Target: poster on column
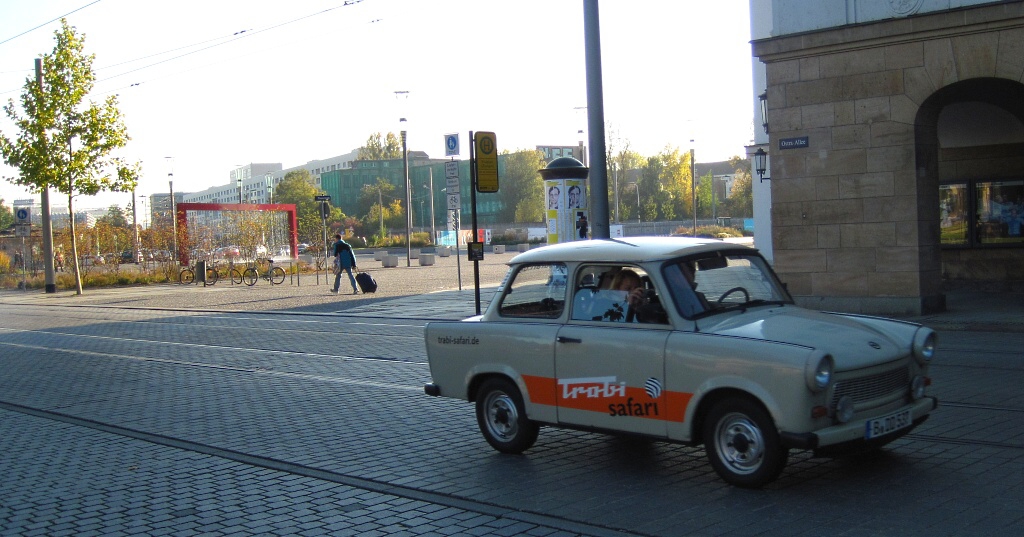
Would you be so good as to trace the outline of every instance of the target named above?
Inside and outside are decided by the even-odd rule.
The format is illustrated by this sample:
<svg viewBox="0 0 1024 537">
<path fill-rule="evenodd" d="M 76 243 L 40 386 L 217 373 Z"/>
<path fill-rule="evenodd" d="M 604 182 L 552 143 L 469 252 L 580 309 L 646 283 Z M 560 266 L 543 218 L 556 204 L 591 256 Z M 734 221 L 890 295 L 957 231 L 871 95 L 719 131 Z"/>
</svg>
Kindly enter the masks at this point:
<svg viewBox="0 0 1024 537">
<path fill-rule="evenodd" d="M 583 179 L 565 179 L 567 211 L 566 211 L 568 218 L 566 224 L 572 227 L 567 233 L 573 238 L 567 240 L 585 240 L 589 238 L 589 224 L 586 191 L 586 181 Z"/>
<path fill-rule="evenodd" d="M 545 207 L 545 217 L 547 226 L 547 244 L 558 244 L 560 237 L 559 214 L 565 205 L 564 201 L 564 180 L 544 180 L 544 190 L 546 194 Z"/>
</svg>

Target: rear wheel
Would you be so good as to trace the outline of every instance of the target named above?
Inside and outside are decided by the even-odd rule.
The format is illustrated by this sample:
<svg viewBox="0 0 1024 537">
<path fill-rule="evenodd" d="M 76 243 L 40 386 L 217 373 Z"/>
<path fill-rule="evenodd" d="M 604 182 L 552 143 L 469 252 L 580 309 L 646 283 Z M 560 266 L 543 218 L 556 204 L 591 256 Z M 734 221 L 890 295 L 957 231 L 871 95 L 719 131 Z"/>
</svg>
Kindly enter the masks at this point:
<svg viewBox="0 0 1024 537">
<path fill-rule="evenodd" d="M 258 271 L 254 268 L 250 267 L 245 270 L 242 275 L 242 280 L 246 285 L 251 286 L 255 285 L 259 277 Z"/>
<path fill-rule="evenodd" d="M 527 418 L 522 397 L 516 386 L 509 380 L 502 378 L 494 378 L 484 382 L 476 397 L 476 413 L 479 427 L 484 437 L 491 446 L 500 452 L 518 454 L 530 448 L 536 441 L 539 431 L 539 426 Z"/>
<path fill-rule="evenodd" d="M 232 268 L 229 272 L 232 284 L 238 285 L 242 283 L 242 273 L 237 269 Z"/>
<path fill-rule="evenodd" d="M 216 269 L 212 268 L 208 268 L 206 271 L 206 285 L 215 285 L 219 279 L 219 274 Z"/>
<path fill-rule="evenodd" d="M 765 410 L 758 404 L 748 399 L 727 399 L 716 404 L 707 415 L 704 422 L 703 437 L 706 453 L 713 468 L 723 480 L 736 486 L 748 488 L 758 488 L 776 479 L 786 464 L 789 451 L 783 447 L 773 421 Z"/>
<path fill-rule="evenodd" d="M 188 268 L 185 268 L 180 272 L 179 277 L 179 283 L 184 284 L 193 284 L 195 277 L 195 272 Z"/>
<path fill-rule="evenodd" d="M 275 285 L 282 284 L 285 278 L 285 274 L 284 270 L 280 267 L 273 267 L 270 271 L 270 277 L 271 283 Z"/>
</svg>

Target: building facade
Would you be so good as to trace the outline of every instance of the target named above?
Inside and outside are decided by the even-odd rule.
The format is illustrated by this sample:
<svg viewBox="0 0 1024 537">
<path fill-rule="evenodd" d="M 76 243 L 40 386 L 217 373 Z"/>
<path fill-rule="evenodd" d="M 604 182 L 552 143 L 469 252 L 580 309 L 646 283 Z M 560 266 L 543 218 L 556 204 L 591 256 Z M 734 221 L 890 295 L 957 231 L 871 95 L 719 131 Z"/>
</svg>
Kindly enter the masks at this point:
<svg viewBox="0 0 1024 537">
<path fill-rule="evenodd" d="M 755 93 L 766 92 L 765 134 L 759 133 L 755 147 L 769 152 L 769 167 L 761 186 L 755 173 L 755 226 L 770 229 L 770 251 L 777 271 L 799 302 L 817 308 L 883 314 L 914 314 L 944 309 L 944 285 L 957 282 L 1016 290 L 1024 286 L 1024 238 L 1021 234 L 1021 213 L 1024 209 L 1024 1 L 826 0 L 816 10 L 806 10 L 801 2 L 751 0 Z"/>
</svg>

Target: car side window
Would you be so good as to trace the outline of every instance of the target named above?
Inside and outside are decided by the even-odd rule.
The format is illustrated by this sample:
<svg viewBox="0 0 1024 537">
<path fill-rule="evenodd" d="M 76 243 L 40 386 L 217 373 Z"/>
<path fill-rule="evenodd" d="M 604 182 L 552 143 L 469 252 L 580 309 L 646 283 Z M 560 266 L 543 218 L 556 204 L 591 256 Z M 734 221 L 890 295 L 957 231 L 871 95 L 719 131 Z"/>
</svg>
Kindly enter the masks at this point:
<svg viewBox="0 0 1024 537">
<path fill-rule="evenodd" d="M 554 264 L 530 265 L 522 267 L 510 276 L 504 287 L 504 293 L 497 312 L 502 317 L 554 319 L 560 317 L 564 309 L 566 289 L 566 265 L 559 263 Z"/>
<path fill-rule="evenodd" d="M 661 306 L 657 293 L 650 279 L 642 269 L 632 266 L 595 266 L 583 266 L 577 274 L 573 292 L 572 319 L 580 321 L 597 321 L 617 323 L 644 323 L 667 324 L 667 314 Z"/>
</svg>

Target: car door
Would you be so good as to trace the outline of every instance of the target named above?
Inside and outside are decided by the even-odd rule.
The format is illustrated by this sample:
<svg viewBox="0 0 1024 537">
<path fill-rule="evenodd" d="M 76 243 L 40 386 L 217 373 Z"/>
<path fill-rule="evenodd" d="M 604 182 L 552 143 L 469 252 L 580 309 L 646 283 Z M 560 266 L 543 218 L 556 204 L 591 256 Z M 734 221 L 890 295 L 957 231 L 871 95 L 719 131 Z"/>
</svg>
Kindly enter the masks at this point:
<svg viewBox="0 0 1024 537">
<path fill-rule="evenodd" d="M 556 338 L 555 353 L 556 396 L 559 423 L 578 426 L 593 427 L 661 436 L 667 435 L 665 398 L 662 387 L 664 382 L 664 348 L 669 331 L 657 328 L 645 328 L 638 325 L 626 325 L 611 327 L 567 324 L 560 329 Z"/>
<path fill-rule="evenodd" d="M 667 324 L 634 322 L 629 313 L 625 292 L 597 288 L 586 282 L 596 282 L 601 278 L 595 272 L 584 267 L 589 276 L 577 278 L 570 320 L 558 330 L 555 346 L 556 399 L 559 424 L 598 428 L 651 435 L 662 437 L 667 434 L 666 420 L 668 416 L 664 389 L 664 359 L 665 345 L 672 328 Z"/>
</svg>

